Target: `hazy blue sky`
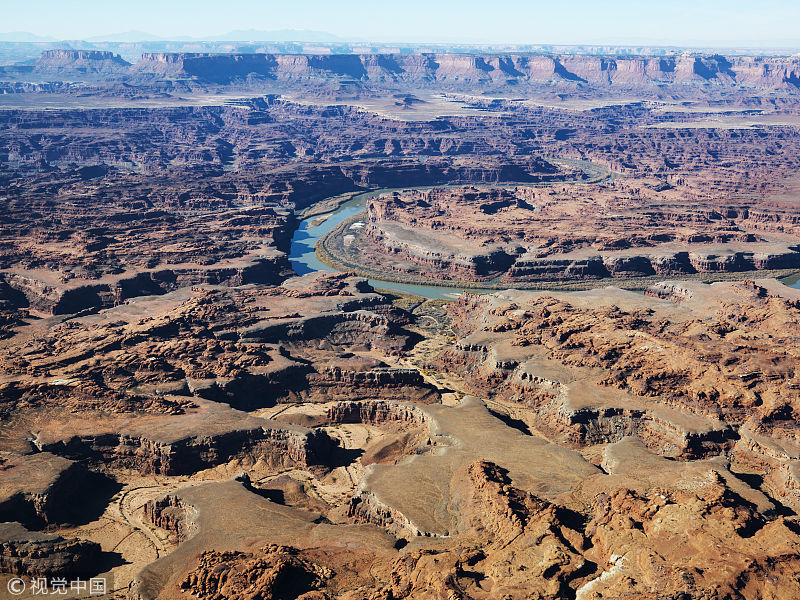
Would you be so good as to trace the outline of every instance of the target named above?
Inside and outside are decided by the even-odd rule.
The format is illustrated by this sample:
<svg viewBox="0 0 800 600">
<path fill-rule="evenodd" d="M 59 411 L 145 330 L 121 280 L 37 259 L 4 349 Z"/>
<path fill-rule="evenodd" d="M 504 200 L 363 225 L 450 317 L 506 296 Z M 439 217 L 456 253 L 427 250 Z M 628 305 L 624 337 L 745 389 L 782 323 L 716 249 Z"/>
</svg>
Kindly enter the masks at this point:
<svg viewBox="0 0 800 600">
<path fill-rule="evenodd" d="M 2 0 L 0 11 L 0 31 L 25 31 L 68 40 L 132 30 L 146 31 L 159 36 L 208 36 L 236 29 L 305 29 L 326 31 L 348 39 L 366 39 L 378 41 L 453 41 L 511 43 L 629 43 L 746 45 L 751 44 L 800 46 L 800 0 L 671 0 L 667 1 L 599 0 L 401 0 L 393 2 L 382 0 L 223 0 L 213 1 L 195 0 Z"/>
</svg>

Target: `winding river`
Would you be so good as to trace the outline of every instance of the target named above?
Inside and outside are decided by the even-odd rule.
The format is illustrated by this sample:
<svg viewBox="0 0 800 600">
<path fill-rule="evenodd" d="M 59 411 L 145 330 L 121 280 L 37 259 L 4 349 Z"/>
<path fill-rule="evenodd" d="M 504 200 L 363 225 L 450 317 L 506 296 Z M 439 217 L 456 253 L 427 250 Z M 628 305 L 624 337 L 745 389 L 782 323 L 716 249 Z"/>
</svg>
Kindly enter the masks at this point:
<svg viewBox="0 0 800 600">
<path fill-rule="evenodd" d="M 299 275 L 317 271 L 336 271 L 319 260 L 315 253 L 315 245 L 318 240 L 344 221 L 364 210 L 367 200 L 382 194 L 393 191 L 393 189 L 380 189 L 359 194 L 333 212 L 326 215 L 316 215 L 303 220 L 292 238 L 289 259 L 294 270 Z M 418 285 L 370 279 L 369 283 L 376 288 L 408 293 L 428 298 L 452 298 L 465 290 L 477 293 L 490 293 L 498 291 L 493 289 L 468 290 L 464 288 Z M 433 186 L 416 189 L 429 189 Z M 321 223 L 313 225 L 323 219 Z"/>
</svg>

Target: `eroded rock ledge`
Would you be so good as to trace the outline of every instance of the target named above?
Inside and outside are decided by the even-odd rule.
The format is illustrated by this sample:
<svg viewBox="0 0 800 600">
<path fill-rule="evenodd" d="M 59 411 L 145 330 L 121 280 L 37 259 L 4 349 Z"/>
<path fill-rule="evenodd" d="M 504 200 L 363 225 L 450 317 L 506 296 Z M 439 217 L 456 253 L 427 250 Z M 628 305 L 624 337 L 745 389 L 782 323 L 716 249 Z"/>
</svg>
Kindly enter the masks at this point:
<svg viewBox="0 0 800 600">
<path fill-rule="evenodd" d="M 20 521 L 26 524 L 38 526 L 71 523 L 76 515 L 76 505 L 84 495 L 86 486 L 94 486 L 97 482 L 91 480 L 85 466 L 49 452 L 41 452 L 0 460 L 0 521 Z"/>
<path fill-rule="evenodd" d="M 440 358 L 442 366 L 461 373 L 471 388 L 510 405 L 526 407 L 517 414 L 538 431 L 576 447 L 605 444 L 633 435 L 659 454 L 689 460 L 717 455 L 730 456 L 739 467 L 760 472 L 772 497 L 797 507 L 798 439 L 793 416 L 799 403 L 795 373 L 800 300 L 798 293 L 773 281 L 705 285 L 687 282 L 667 282 L 653 287 L 645 297 L 616 290 L 596 291 L 570 295 L 511 292 L 482 297 L 466 295 L 449 307 L 462 338 Z"/>
<path fill-rule="evenodd" d="M 101 552 L 100 545 L 94 542 L 76 539 L 66 539 L 58 535 L 28 531 L 21 524 L 14 522 L 0 523 L 0 572 L 24 576 L 47 577 L 83 576 L 96 575 Z"/>
<path fill-rule="evenodd" d="M 200 408 L 185 415 L 147 426 L 127 425 L 117 432 L 69 435 L 69 426 L 66 431 L 42 434 L 34 441 L 41 450 L 75 459 L 87 459 L 92 462 L 114 468 L 165 475 L 188 474 L 228 462 L 236 457 L 251 456 L 274 467 L 326 465 L 333 450 L 338 445 L 322 430 L 315 430 L 288 424 L 280 424 L 256 418 L 213 402 L 200 401 Z"/>
<path fill-rule="evenodd" d="M 796 227 L 788 210 L 777 210 L 766 226 L 755 212 L 731 207 L 724 215 L 688 205 L 679 197 L 656 195 L 645 187 L 622 191 L 631 195 L 623 200 L 613 181 L 586 197 L 584 187 L 542 188 L 435 188 L 427 191 L 411 190 L 390 193 L 369 201 L 362 225 L 348 221 L 323 239 L 323 250 L 336 261 L 374 273 L 383 273 L 390 277 L 517 285 L 547 282 L 582 282 L 606 278 L 642 278 L 800 268 L 800 247 L 783 234 Z"/>
</svg>

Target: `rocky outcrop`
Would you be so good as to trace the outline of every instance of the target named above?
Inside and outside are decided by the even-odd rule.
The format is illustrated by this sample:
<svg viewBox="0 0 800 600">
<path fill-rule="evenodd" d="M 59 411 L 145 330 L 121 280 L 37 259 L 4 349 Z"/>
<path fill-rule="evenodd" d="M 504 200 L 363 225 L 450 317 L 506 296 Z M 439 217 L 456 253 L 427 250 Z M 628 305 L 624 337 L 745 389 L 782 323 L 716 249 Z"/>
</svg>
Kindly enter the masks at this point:
<svg viewBox="0 0 800 600">
<path fill-rule="evenodd" d="M 541 598 L 555 598 L 592 572 L 594 565 L 587 563 L 580 553 L 584 548 L 582 535 L 565 523 L 560 508 L 513 486 L 502 468 L 492 462 L 476 461 L 467 466 L 456 485 L 464 495 L 459 508 L 461 537 L 455 536 L 447 550 L 437 545 L 434 549 L 408 551 L 396 559 L 391 567 L 392 577 L 384 592 L 390 591 L 392 598 L 443 597 L 459 593 L 472 595 L 485 587 L 478 582 L 491 582 L 491 598 L 523 597 L 535 594 Z"/>
<path fill-rule="evenodd" d="M 360 598 L 409 598 L 484 597 L 488 599 L 535 597 L 550 600 L 567 597 L 593 599 L 633 590 L 642 597 L 691 593 L 698 597 L 722 591 L 751 600 L 771 594 L 778 599 L 797 594 L 798 538 L 793 521 L 782 516 L 768 522 L 715 471 L 690 476 L 691 491 L 652 486 L 645 492 L 618 486 L 593 494 L 584 514 L 542 499 L 515 485 L 504 467 L 490 461 L 476 460 L 461 468 L 451 482 L 458 497 L 459 528 L 447 539 L 433 540 L 423 548 L 410 545 L 399 553 L 386 548 L 366 548 L 340 539 L 338 544 L 328 537 L 325 525 L 316 526 L 310 539 L 298 531 L 292 548 L 276 544 L 256 550 L 207 551 L 184 558 L 188 570 L 178 573 L 177 586 L 198 596 L 245 598 L 253 594 L 281 598 L 280 593 L 309 600 L 318 600 L 355 589 Z M 287 526 L 300 520 L 295 513 L 290 520 L 262 502 L 258 512 L 245 511 L 248 517 L 261 517 L 258 527 L 265 527 L 264 519 L 278 519 Z M 156 596 L 146 584 L 156 573 L 142 575 L 133 591 L 148 599 Z M 396 547 L 406 544 L 413 530 L 395 529 L 404 538 Z M 596 477 L 586 483 L 591 488 L 599 483 Z M 602 475 L 602 479 L 620 480 L 616 476 Z M 162 501 L 159 506 L 178 506 Z"/>
<path fill-rule="evenodd" d="M 413 368 L 379 368 L 366 371 L 355 371 L 345 370 L 337 366 L 333 366 L 320 373 L 316 380 L 317 384 L 324 382 L 333 385 L 341 384 L 358 385 L 392 386 L 421 385 L 424 380 L 418 370 Z"/>
<path fill-rule="evenodd" d="M 88 489 L 97 484 L 91 481 L 84 465 L 71 461 L 48 452 L 12 457 L 0 463 L 0 521 L 20 521 L 28 525 L 37 526 L 73 523 L 80 512 L 80 505 L 92 492 Z"/>
<path fill-rule="evenodd" d="M 331 423 L 361 423 L 375 425 L 392 422 L 420 427 L 429 425 L 430 419 L 424 411 L 412 405 L 391 401 L 349 401 L 340 402 L 328 409 L 326 420 Z"/>
<path fill-rule="evenodd" d="M 800 509 L 800 449 L 794 439 L 776 439 L 751 426 L 746 426 L 739 429 L 740 439 L 732 449 L 731 460 L 743 468 L 761 474 L 763 478 L 763 488 L 780 503 L 795 510 Z"/>
<path fill-rule="evenodd" d="M 327 594 L 312 591 L 320 588 L 334 575 L 330 569 L 311 562 L 300 555 L 297 549 L 287 546 L 269 545 L 254 553 L 206 551 L 201 555 L 197 567 L 189 573 L 181 584 L 181 589 L 200 599 L 224 598 L 234 600 L 244 600 L 256 597 L 265 600 L 280 600 L 291 597 L 300 600 L 326 600 Z"/>
<path fill-rule="evenodd" d="M 95 542 L 77 539 L 66 539 L 58 535 L 28 531 L 21 524 L 14 522 L 0 523 L 0 572 L 21 576 L 44 577 L 77 577 L 97 574 L 101 550 L 100 545 Z"/>
<path fill-rule="evenodd" d="M 31 245 L 3 247 L 0 268 L 0 281 L 23 296 L 31 308 L 45 314 L 72 314 L 83 310 L 109 308 L 134 297 L 164 293 L 195 285 L 218 285 L 277 284 L 293 273 L 283 250 L 287 247 L 294 218 L 271 208 L 251 207 L 228 211 L 199 202 L 195 209 L 180 217 L 163 210 L 144 210 L 145 205 L 126 206 L 126 201 L 109 201 L 73 210 L 57 200 L 47 200 L 47 213 L 61 215 L 45 230 L 33 235 L 29 223 L 14 216 L 17 209 L 9 205 L 6 220 L 8 240 L 32 237 L 37 241 Z M 75 183 L 80 187 L 108 174 L 110 169 L 104 165 L 93 165 L 77 170 Z M 212 227 L 221 239 L 215 242 L 207 236 L 205 226 Z M 260 240 L 254 245 L 241 240 L 247 235 Z"/>
<path fill-rule="evenodd" d="M 239 558 L 246 559 L 267 540 L 278 545 L 294 545 L 305 548 L 310 535 L 319 532 L 325 537 L 324 545 L 337 544 L 336 538 L 330 536 L 332 526 L 320 519 L 320 515 L 277 504 L 252 491 L 245 482 L 236 479 L 223 482 L 207 482 L 182 488 L 169 495 L 176 499 L 156 501 L 147 508 L 149 514 L 175 531 L 176 524 L 187 523 L 180 531 L 186 536 L 173 552 L 165 555 L 139 572 L 128 592 L 128 598 L 144 600 L 180 596 L 183 583 L 200 586 L 197 591 L 203 593 L 213 593 L 213 586 L 220 585 L 227 593 L 236 594 L 242 591 L 239 586 L 259 580 L 265 584 L 271 579 L 259 565 L 266 566 L 268 560 L 247 561 L 248 570 L 240 571 L 233 563 Z M 231 552 L 224 561 L 215 553 L 208 556 L 208 565 L 218 565 L 219 569 L 198 569 L 200 557 L 212 548 L 219 552 Z M 280 583 L 302 583 L 302 573 L 293 572 L 299 576 Z M 358 533 L 345 532 L 345 539 L 352 541 L 358 539 Z M 227 573 L 228 577 L 215 578 L 215 574 Z M 257 576 L 247 580 L 247 573 Z M 259 590 L 250 588 L 256 595 Z M 196 577 L 188 577 L 193 572 Z"/>
<path fill-rule="evenodd" d="M 593 517 L 585 529 L 593 545 L 592 556 L 602 569 L 601 574 L 577 590 L 576 598 L 588 599 L 619 592 L 668 597 L 688 593 L 696 597 L 710 593 L 755 598 L 767 594 L 776 597 L 790 597 L 798 593 L 796 581 L 789 574 L 800 568 L 796 555 L 797 539 L 791 525 L 782 518 L 766 523 L 717 480 L 702 486 L 694 493 L 655 490 L 646 495 L 622 489 L 598 496 L 593 503 Z M 672 523 L 680 522 L 681 532 L 665 526 L 669 514 Z M 672 557 L 691 557 L 691 562 L 678 565 Z M 680 535 L 687 530 L 693 531 L 691 536 Z"/>
<path fill-rule="evenodd" d="M 577 447 L 607 444 L 632 435 L 657 454 L 690 461 L 717 455 L 725 456 L 745 472 L 758 473 L 760 486 L 781 504 L 797 507 L 800 451 L 794 417 L 798 400 L 794 368 L 799 321 L 797 295 L 776 283 L 764 280 L 712 285 L 668 281 L 651 287 L 645 296 L 594 293 L 585 298 L 517 293 L 501 297 L 465 295 L 449 308 L 454 324 L 463 337 L 440 357 L 440 367 L 461 373 L 470 389 L 524 409 L 508 412 L 546 436 Z M 605 374 L 590 376 L 586 368 L 602 368 Z"/>
<path fill-rule="evenodd" d="M 375 494 L 367 490 L 362 490 L 351 498 L 347 508 L 347 517 L 356 523 L 370 523 L 379 526 L 395 536 L 401 538 L 420 536 L 437 537 L 437 534 L 422 529 L 414 523 L 404 514 L 395 508 L 380 501 Z"/>
<path fill-rule="evenodd" d="M 679 302 L 693 298 L 693 292 L 689 289 L 676 283 L 668 282 L 662 282 L 653 285 L 644 290 L 644 295 Z"/>
<path fill-rule="evenodd" d="M 722 589 L 745 598 L 756 598 L 764 592 L 788 597 L 796 593 L 797 583 L 790 575 L 800 568 L 796 553 L 797 535 L 793 530 L 794 525 L 781 518 L 769 523 L 732 492 L 718 476 L 696 484 L 695 492 L 671 491 L 659 487 L 646 494 L 622 488 L 595 495 L 587 523 L 569 510 L 547 502 L 513 486 L 501 466 L 479 460 L 468 467 L 468 476 L 463 480 L 466 491 L 461 509 L 464 529 L 475 533 L 466 539 L 480 541 L 480 549 L 474 546 L 458 547 L 458 537 L 452 541 L 456 549 L 408 551 L 394 562 L 391 589 L 394 598 L 412 598 L 435 590 L 440 598 L 457 591 L 466 592 L 475 581 L 492 582 L 490 598 L 529 597 L 533 589 L 540 598 L 576 597 L 586 600 L 622 593 L 633 588 L 642 598 L 689 593 L 699 596 Z M 690 567 L 674 562 L 677 557 L 691 557 Z M 691 527 L 692 536 L 685 536 L 686 527 Z"/>
<path fill-rule="evenodd" d="M 79 398 L 84 406 L 94 405 L 118 412 L 128 410 L 179 412 L 192 401 L 185 396 L 193 395 L 245 409 L 264 408 L 295 397 L 324 396 L 346 391 L 340 383 L 351 379 L 364 397 L 374 397 L 382 388 L 397 396 L 405 391 L 420 399 L 433 393 L 415 372 L 391 369 L 373 357 L 363 358 L 349 351 L 369 348 L 395 354 L 408 344 L 409 334 L 398 326 L 392 308 L 361 279 L 331 274 L 294 279 L 279 287 L 204 289 L 185 289 L 126 302 L 103 314 L 118 316 L 96 323 L 94 317 L 74 318 L 57 324 L 20 358 L 7 364 L 17 372 L 19 380 L 2 386 L 12 395 L 50 399 L 51 403 L 75 405 Z M 58 378 L 60 385 L 22 384 L 22 373 Z M 90 361 L 103 354 L 115 354 L 113 371 Z M 139 307 L 147 307 L 148 317 L 139 313 Z M 306 355 L 301 361 L 291 356 L 297 353 Z"/>
<path fill-rule="evenodd" d="M 162 498 L 149 501 L 143 507 L 144 517 L 154 525 L 172 533 L 178 543 L 184 542 L 197 532 L 197 511 L 193 506 L 185 504 L 181 499 L 173 495 L 167 495 Z"/>
<path fill-rule="evenodd" d="M 564 438 L 576 446 L 612 443 L 628 436 L 636 436 L 650 449 L 660 454 L 687 460 L 692 460 L 724 454 L 732 448 L 738 438 L 736 431 L 720 422 L 706 430 L 688 430 L 666 416 L 653 411 L 615 408 L 566 410 L 542 415 L 536 422 L 541 425 L 543 430 Z"/>
</svg>

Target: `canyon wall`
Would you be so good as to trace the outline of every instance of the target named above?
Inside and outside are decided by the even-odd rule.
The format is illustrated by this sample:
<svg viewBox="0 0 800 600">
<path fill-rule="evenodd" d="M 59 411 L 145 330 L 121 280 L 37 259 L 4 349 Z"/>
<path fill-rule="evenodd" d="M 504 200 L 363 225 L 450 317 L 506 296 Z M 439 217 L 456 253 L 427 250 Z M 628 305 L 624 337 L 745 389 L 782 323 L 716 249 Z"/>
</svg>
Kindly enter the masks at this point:
<svg viewBox="0 0 800 600">
<path fill-rule="evenodd" d="M 253 75 L 284 81 L 304 81 L 318 79 L 346 79 L 379 82 L 397 82 L 427 85 L 432 83 L 477 82 L 518 83 L 556 81 L 599 85 L 632 86 L 646 84 L 710 84 L 776 88 L 800 85 L 800 60 L 793 57 L 726 57 L 718 55 L 707 56 L 641 57 L 627 58 L 592 56 L 569 56 L 526 54 L 473 55 L 467 54 L 361 54 L 328 55 L 144 53 L 134 69 L 140 72 L 176 77 L 196 77 L 203 80 L 221 82 Z"/>
</svg>

